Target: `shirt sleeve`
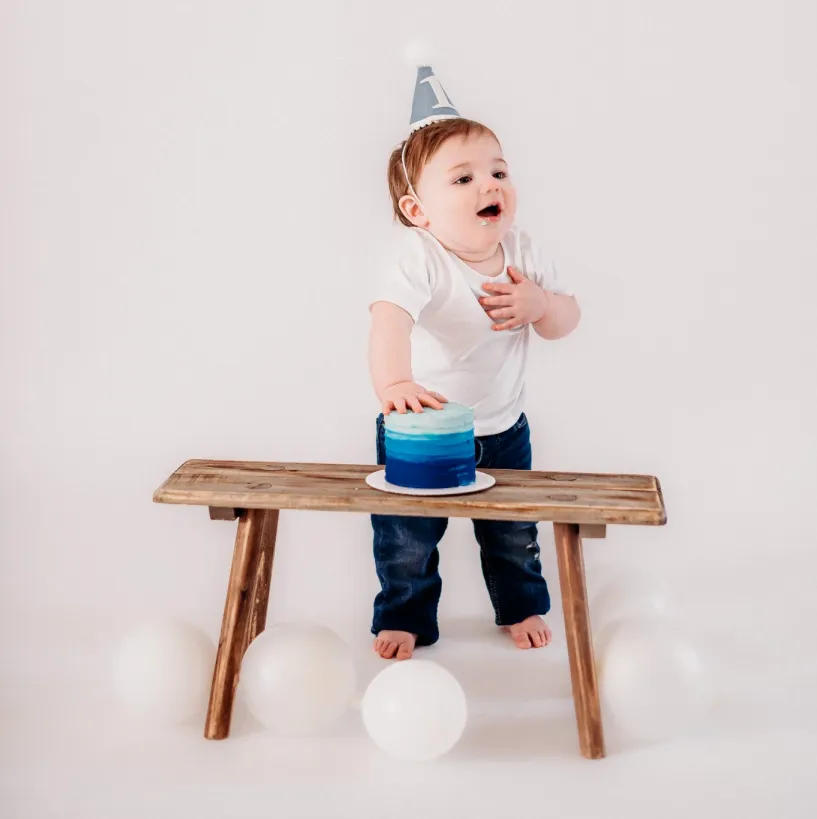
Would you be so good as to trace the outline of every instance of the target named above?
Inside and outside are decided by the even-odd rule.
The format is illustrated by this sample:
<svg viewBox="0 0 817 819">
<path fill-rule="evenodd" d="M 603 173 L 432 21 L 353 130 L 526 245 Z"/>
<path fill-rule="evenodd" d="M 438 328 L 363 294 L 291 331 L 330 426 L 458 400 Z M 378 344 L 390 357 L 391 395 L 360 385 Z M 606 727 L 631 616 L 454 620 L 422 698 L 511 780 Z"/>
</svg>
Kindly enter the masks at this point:
<svg viewBox="0 0 817 819">
<path fill-rule="evenodd" d="M 533 271 L 532 280 L 543 289 L 560 295 L 575 296 L 570 284 L 564 276 L 561 264 L 557 268 L 557 263 L 545 245 L 529 238 L 531 255 L 533 262 Z"/>
<path fill-rule="evenodd" d="M 416 323 L 423 308 L 432 300 L 432 287 L 429 269 L 422 239 L 414 235 L 410 229 L 402 229 L 404 233 L 395 244 L 391 253 L 387 254 L 384 269 L 378 273 L 369 306 L 379 301 L 386 301 L 394 304 L 406 311 Z"/>
</svg>

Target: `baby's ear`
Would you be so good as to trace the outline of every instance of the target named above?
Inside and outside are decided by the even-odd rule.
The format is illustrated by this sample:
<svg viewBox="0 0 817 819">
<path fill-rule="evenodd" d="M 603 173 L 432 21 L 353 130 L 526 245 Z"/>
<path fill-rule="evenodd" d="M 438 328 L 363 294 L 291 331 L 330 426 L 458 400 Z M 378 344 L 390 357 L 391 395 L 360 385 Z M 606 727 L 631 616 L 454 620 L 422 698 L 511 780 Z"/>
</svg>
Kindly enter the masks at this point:
<svg viewBox="0 0 817 819">
<path fill-rule="evenodd" d="M 412 196 L 406 193 L 399 201 L 399 207 L 404 216 L 415 226 L 420 227 L 427 227 L 429 223 L 419 202 Z"/>
</svg>

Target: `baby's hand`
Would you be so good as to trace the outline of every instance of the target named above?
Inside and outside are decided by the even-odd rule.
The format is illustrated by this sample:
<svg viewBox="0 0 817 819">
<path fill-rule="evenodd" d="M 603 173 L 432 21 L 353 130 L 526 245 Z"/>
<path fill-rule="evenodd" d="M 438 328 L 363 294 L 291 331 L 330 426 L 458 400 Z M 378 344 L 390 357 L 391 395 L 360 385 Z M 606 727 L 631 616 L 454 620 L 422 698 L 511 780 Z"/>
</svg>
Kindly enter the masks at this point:
<svg viewBox="0 0 817 819">
<path fill-rule="evenodd" d="M 480 303 L 491 318 L 495 320 L 504 319 L 502 323 L 494 323 L 493 330 L 505 330 L 540 321 L 547 311 L 549 301 L 547 292 L 514 268 L 508 266 L 508 272 L 511 284 L 491 283 L 483 285 L 483 289 L 500 295 L 479 298 Z"/>
<path fill-rule="evenodd" d="M 429 391 L 415 382 L 408 381 L 395 384 L 384 391 L 382 399 L 382 412 L 387 416 L 393 409 L 400 413 L 406 413 L 408 409 L 422 413 L 424 405 L 435 409 L 443 409 L 442 404 L 447 402 L 446 398 L 435 392 Z"/>
</svg>

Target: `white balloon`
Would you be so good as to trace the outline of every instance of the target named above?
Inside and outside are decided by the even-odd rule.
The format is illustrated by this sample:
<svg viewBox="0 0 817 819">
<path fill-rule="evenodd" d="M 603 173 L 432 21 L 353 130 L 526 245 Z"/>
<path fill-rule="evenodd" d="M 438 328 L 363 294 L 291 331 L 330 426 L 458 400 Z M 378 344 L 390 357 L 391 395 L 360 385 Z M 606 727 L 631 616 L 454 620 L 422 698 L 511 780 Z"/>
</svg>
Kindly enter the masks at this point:
<svg viewBox="0 0 817 819">
<path fill-rule="evenodd" d="M 282 735 L 310 735 L 325 729 L 338 719 L 349 706 L 355 693 L 356 677 L 354 662 L 350 650 L 343 640 L 329 628 L 314 624 L 277 624 L 269 627 L 252 642 L 244 656 L 238 690 L 254 717 L 266 727 Z"/>
<path fill-rule="evenodd" d="M 660 589 L 654 583 L 646 579 L 634 577 L 620 579 L 604 586 L 593 598 L 590 603 L 590 612 L 593 629 L 597 630 L 621 620 L 637 617 L 671 617 L 676 613 Z"/>
<path fill-rule="evenodd" d="M 177 618 L 161 617 L 143 622 L 125 635 L 120 642 L 113 661 L 113 682 L 117 698 L 132 715 L 159 723 L 172 724 L 184 723 L 194 718 L 204 718 L 212 679 L 216 650 L 215 643 L 197 628 Z"/>
<path fill-rule="evenodd" d="M 467 704 L 465 695 L 458 681 L 449 671 L 431 661 L 411 659 L 393 664 L 378 674 L 372 681 L 365 692 L 361 706 L 364 725 L 372 740 L 383 750 L 397 758 L 414 761 L 431 760 L 448 752 L 460 739 L 467 723 Z"/>
<path fill-rule="evenodd" d="M 605 634 L 603 650 L 597 660 L 602 699 L 617 724 L 625 733 L 644 740 L 667 739 L 695 726 L 712 702 L 712 689 L 702 659 L 685 635 L 670 622 L 661 620 L 647 621 L 623 620 Z"/>
</svg>

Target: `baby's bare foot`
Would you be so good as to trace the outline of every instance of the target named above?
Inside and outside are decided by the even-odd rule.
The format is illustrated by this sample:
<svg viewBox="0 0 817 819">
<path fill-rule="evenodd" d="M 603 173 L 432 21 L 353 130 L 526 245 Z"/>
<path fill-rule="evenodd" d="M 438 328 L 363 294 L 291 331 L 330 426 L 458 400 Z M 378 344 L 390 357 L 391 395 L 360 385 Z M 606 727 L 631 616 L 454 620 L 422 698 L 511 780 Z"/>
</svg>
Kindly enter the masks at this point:
<svg viewBox="0 0 817 819">
<path fill-rule="evenodd" d="M 374 650 L 384 659 L 391 659 L 396 656 L 396 660 L 402 660 L 409 659 L 412 655 L 415 645 L 416 639 L 416 635 L 408 632 L 385 630 L 379 633 L 376 638 L 373 645 Z"/>
<path fill-rule="evenodd" d="M 522 649 L 538 648 L 549 645 L 552 635 L 550 628 L 538 615 L 533 615 L 519 623 L 503 628 L 511 634 L 517 646 Z"/>
</svg>

